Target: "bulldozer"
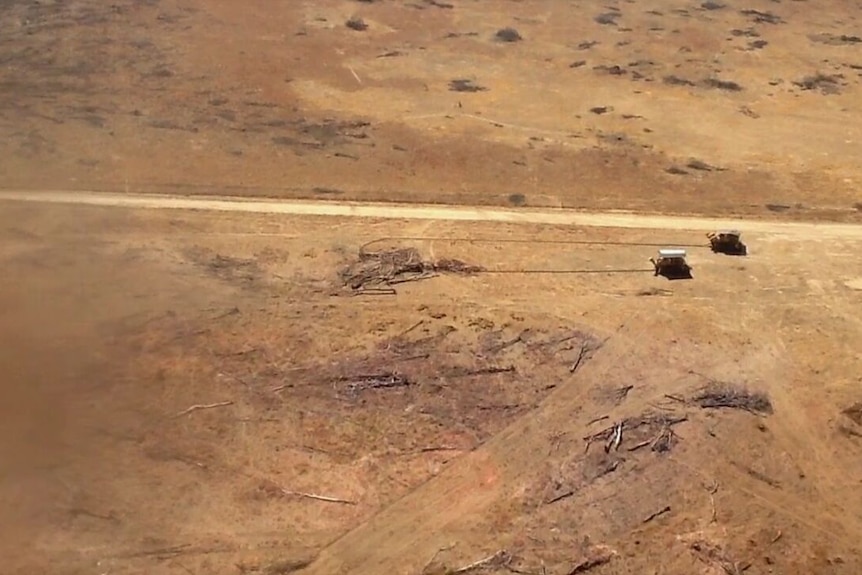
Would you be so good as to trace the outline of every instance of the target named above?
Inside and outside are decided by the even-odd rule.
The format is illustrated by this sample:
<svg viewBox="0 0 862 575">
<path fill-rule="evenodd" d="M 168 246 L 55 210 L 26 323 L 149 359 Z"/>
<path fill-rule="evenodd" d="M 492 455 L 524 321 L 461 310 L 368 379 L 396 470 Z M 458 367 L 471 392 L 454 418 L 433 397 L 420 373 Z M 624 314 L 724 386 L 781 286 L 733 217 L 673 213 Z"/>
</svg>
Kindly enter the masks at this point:
<svg viewBox="0 0 862 575">
<path fill-rule="evenodd" d="M 691 267 L 686 260 L 686 251 L 683 249 L 660 249 L 656 258 L 650 258 L 650 262 L 654 265 L 655 271 L 655 276 L 661 275 L 669 279 L 676 279 L 691 278 Z"/>
<path fill-rule="evenodd" d="M 718 253 L 722 253 L 728 255 L 746 255 L 747 251 L 746 245 L 740 241 L 740 232 L 736 230 L 720 230 L 720 231 L 708 233 L 707 236 L 710 242 L 710 246 L 713 252 Z"/>
</svg>

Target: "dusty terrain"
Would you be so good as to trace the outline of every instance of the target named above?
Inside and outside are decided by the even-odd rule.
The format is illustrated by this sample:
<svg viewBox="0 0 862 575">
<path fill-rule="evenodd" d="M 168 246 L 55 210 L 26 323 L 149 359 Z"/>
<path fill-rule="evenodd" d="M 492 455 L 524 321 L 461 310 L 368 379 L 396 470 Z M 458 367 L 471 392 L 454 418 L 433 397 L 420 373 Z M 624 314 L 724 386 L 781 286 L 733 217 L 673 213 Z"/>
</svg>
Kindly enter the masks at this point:
<svg viewBox="0 0 862 575">
<path fill-rule="evenodd" d="M 370 219 L 49 205 L 4 201 L 2 215 L 3 405 L 3 571 L 11 573 L 288 573 L 304 565 L 303 573 L 445 573 L 506 550 L 485 572 L 566 573 L 725 573 L 858 573 L 860 568 L 860 368 L 862 273 L 858 238 L 748 234 L 751 254 L 745 258 L 716 255 L 703 247 L 703 232 Z M 457 260 L 486 268 L 483 273 L 451 274 L 395 285 L 396 294 L 353 295 L 339 274 L 350 265 L 356 277 L 359 248 L 369 251 L 414 248 L 425 261 Z M 653 276 L 646 261 L 657 243 L 689 246 L 695 279 L 672 282 Z M 695 398 L 712 382 L 767 397 L 772 408 L 703 409 Z M 604 435 L 588 446 L 585 437 L 624 422 L 620 444 L 606 452 Z M 328 502 L 295 493 L 340 499 Z"/>
<path fill-rule="evenodd" d="M 859 574 L 862 569 L 862 258 L 860 174 L 862 41 L 860 2 L 805 0 L 681 3 L 454 0 L 356 1 L 15 0 L 0 3 L 0 546 L 0 572 L 14 574 L 404 574 Z M 654 277 L 647 257 L 670 244 L 688 249 L 695 276 L 683 282 Z M 712 254 L 703 232 L 726 224 L 740 227 L 751 250 L 745 258 Z"/>
<path fill-rule="evenodd" d="M 560 0 L 334 1 L 129 0 L 105 4 L 96 0 L 3 2 L 0 15 L 0 178 L 6 187 L 185 193 L 646 210 L 656 212 L 755 214 L 783 218 L 860 219 L 858 150 L 862 144 L 862 35 L 859 3 L 841 0 L 698 2 L 572 2 Z M 508 43 L 495 35 L 509 26 L 522 38 Z M 363 31 L 346 26 L 350 18 L 362 20 Z"/>
</svg>

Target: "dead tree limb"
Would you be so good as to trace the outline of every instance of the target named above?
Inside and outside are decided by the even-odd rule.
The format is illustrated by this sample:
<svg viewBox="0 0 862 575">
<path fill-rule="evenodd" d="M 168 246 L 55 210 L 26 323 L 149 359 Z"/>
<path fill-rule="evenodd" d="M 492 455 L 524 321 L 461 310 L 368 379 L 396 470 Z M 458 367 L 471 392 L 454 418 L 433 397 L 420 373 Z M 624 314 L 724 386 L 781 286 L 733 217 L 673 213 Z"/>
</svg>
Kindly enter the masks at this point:
<svg viewBox="0 0 862 575">
<path fill-rule="evenodd" d="M 579 349 L 578 355 L 569 370 L 571 373 L 575 373 L 580 366 L 586 358 L 591 349 L 587 343 L 582 343 Z"/>
<path fill-rule="evenodd" d="M 340 498 L 327 496 L 311 493 L 294 491 L 283 488 L 280 489 L 282 493 L 289 496 L 294 496 L 316 500 L 325 502 L 352 505 L 357 505 L 357 502 Z"/>
<path fill-rule="evenodd" d="M 215 408 L 232 405 L 235 402 L 231 401 L 225 401 L 221 402 L 207 404 L 199 404 L 193 405 L 178 413 L 177 413 L 175 417 L 178 417 L 189 414 L 195 411 Z"/>
<path fill-rule="evenodd" d="M 492 555 L 451 571 L 450 573 L 453 575 L 470 572 L 487 566 L 496 565 L 502 565 L 508 562 L 510 558 L 508 553 L 504 550 L 500 550 Z"/>
<path fill-rule="evenodd" d="M 655 519 L 660 516 L 665 514 L 671 511 L 671 506 L 666 506 L 658 511 L 653 513 L 643 520 L 643 523 L 647 523 Z"/>
<path fill-rule="evenodd" d="M 568 490 L 555 496 L 545 501 L 545 504 L 552 504 L 561 501 L 570 497 L 574 495 L 575 491 L 573 490 Z"/>
</svg>

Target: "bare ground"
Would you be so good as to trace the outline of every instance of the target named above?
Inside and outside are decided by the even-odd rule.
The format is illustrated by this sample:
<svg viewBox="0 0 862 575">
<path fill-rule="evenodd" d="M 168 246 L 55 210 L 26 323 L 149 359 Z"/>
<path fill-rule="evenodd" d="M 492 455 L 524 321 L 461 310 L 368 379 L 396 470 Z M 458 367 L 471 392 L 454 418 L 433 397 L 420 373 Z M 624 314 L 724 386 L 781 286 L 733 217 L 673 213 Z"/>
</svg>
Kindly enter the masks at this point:
<svg viewBox="0 0 862 575">
<path fill-rule="evenodd" d="M 596 562 L 590 573 L 722 573 L 729 564 L 750 573 L 858 573 L 859 433 L 852 406 L 858 404 L 859 339 L 857 239 L 798 240 L 792 237 L 750 233 L 751 256 L 736 258 L 709 253 L 700 232 L 356 219 L 56 206 L 3 203 L 3 364 L 3 429 L 4 572 L 281 573 L 301 566 L 309 573 L 445 573 L 505 550 L 487 570 L 566 573 Z M 396 284 L 397 295 L 350 295 L 338 274 L 371 239 L 381 249 L 413 247 L 428 261 L 455 259 L 483 266 L 488 271 Z M 657 243 L 689 245 L 696 278 L 676 283 L 653 277 L 646 259 Z M 696 399 L 711 382 L 769 398 L 770 409 L 703 408 Z M 590 444 L 583 438 L 610 429 Z M 623 422 L 618 445 L 612 433 Z"/>
<path fill-rule="evenodd" d="M 11 573 L 451 574 L 456 573 L 858 574 L 862 569 L 860 340 L 859 173 L 861 43 L 858 3 L 834 0 L 606 4 L 480 0 L 230 2 L 225 0 L 12 1 L 0 5 L 0 356 L 0 572 Z M 695 278 L 672 282 L 653 276 L 648 258 L 658 246 L 688 248 Z M 702 232 L 723 224 L 739 226 L 751 250 L 744 259 L 711 254 Z M 409 254 L 409 266 L 392 273 L 392 260 L 357 262 L 367 246 Z M 344 285 L 346 268 L 383 273 L 383 282 Z"/>
</svg>

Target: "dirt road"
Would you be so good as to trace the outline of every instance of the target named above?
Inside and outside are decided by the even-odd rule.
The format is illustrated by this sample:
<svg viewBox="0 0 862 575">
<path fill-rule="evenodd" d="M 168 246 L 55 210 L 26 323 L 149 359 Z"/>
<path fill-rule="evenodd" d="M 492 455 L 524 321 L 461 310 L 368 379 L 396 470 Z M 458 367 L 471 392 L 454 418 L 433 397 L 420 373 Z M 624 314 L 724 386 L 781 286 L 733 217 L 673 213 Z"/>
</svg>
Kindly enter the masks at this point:
<svg viewBox="0 0 862 575">
<path fill-rule="evenodd" d="M 852 224 L 810 223 L 652 215 L 621 212 L 582 212 L 578 211 L 521 209 L 513 210 L 452 206 L 356 203 L 352 202 L 326 202 L 259 200 L 223 197 L 189 197 L 162 195 L 139 195 L 77 191 L 24 191 L 9 190 L 0 192 L 0 200 L 107 206 L 135 208 L 197 210 L 346 217 L 524 223 L 596 227 L 709 231 L 721 228 L 738 228 L 747 232 L 811 238 L 837 237 L 848 238 L 862 238 L 862 226 Z"/>
</svg>

